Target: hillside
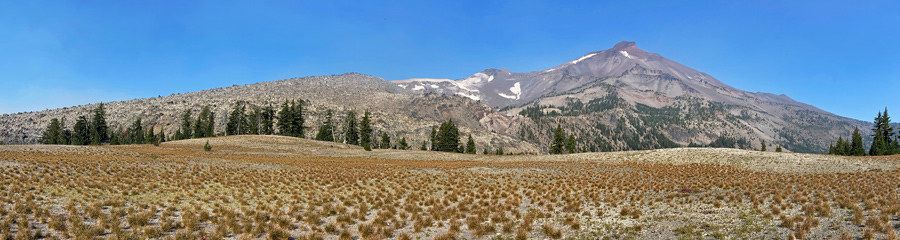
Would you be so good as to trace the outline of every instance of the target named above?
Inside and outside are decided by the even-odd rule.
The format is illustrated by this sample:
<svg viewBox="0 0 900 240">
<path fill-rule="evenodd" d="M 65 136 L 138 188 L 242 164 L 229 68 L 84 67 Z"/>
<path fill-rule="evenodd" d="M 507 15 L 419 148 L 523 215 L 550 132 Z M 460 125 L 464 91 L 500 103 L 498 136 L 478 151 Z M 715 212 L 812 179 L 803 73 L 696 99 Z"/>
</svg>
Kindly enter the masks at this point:
<svg viewBox="0 0 900 240">
<path fill-rule="evenodd" d="M 504 130 L 512 124 L 510 118 L 501 115 L 491 108 L 470 99 L 455 96 L 411 94 L 380 78 L 356 73 L 338 75 L 307 77 L 220 88 L 167 96 L 106 103 L 107 118 L 111 128 L 125 128 L 140 116 L 144 124 L 170 136 L 180 128 L 182 114 L 190 109 L 195 117 L 203 106 L 209 106 L 215 114 L 216 132 L 224 132 L 227 117 L 236 102 L 241 101 L 256 107 L 274 106 L 277 111 L 285 100 L 303 100 L 306 117 L 307 136 L 314 136 L 316 128 L 323 122 L 327 110 L 334 111 L 339 135 L 343 132 L 342 123 L 347 112 L 353 109 L 360 117 L 364 110 L 372 111 L 374 128 L 377 136 L 386 131 L 395 142 L 405 136 L 413 147 L 417 147 L 429 137 L 431 127 L 452 118 L 464 133 L 472 133 L 477 140 L 479 149 L 486 147 L 493 149 L 502 146 L 508 151 L 537 153 L 537 149 L 532 145 L 495 132 Z M 65 125 L 71 129 L 77 116 L 87 115 L 96 108 L 96 103 L 71 107 L 34 112 L 0 115 L 0 141 L 9 144 L 24 144 L 35 143 L 52 118 L 66 118 Z"/>
<path fill-rule="evenodd" d="M 579 137 L 581 147 L 590 151 L 604 151 L 650 149 L 679 145 L 686 146 L 692 143 L 708 145 L 723 137 L 740 142 L 741 148 L 760 148 L 760 140 L 767 141 L 771 150 L 780 145 L 791 151 L 806 152 L 826 152 L 828 145 L 840 136 L 849 136 L 854 128 L 858 127 L 868 136 L 869 123 L 839 116 L 782 95 L 748 92 L 734 88 L 711 76 L 656 54 L 644 51 L 633 42 L 621 42 L 609 49 L 589 53 L 553 68 L 525 73 L 513 73 L 503 69 L 489 69 L 457 81 L 422 79 L 396 81 L 399 87 L 419 93 L 438 93 L 463 96 L 478 100 L 503 111 L 506 116 L 529 115 L 531 120 L 506 132 L 544 147 L 549 139 L 546 133 L 560 122 L 569 132 Z"/>
</svg>

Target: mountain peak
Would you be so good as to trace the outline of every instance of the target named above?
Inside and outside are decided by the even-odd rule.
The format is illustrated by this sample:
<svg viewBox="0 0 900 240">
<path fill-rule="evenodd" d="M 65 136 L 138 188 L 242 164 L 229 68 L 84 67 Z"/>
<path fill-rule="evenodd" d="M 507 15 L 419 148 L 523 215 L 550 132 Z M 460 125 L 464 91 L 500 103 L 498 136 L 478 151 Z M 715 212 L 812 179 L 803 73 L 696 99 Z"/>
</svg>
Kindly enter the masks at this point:
<svg viewBox="0 0 900 240">
<path fill-rule="evenodd" d="M 619 50 L 631 47 L 635 47 L 636 45 L 636 43 L 632 41 L 622 41 L 612 46 L 614 47 L 610 49 L 613 50 Z"/>
</svg>

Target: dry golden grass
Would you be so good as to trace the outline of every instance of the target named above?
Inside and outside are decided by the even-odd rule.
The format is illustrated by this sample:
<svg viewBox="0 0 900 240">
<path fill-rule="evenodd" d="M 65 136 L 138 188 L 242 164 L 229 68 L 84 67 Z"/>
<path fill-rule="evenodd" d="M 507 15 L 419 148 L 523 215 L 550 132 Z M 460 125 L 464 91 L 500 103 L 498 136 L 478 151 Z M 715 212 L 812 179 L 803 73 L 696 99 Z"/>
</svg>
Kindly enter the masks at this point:
<svg viewBox="0 0 900 240">
<path fill-rule="evenodd" d="M 412 151 L 379 150 L 369 153 L 341 144 L 265 136 L 209 138 L 213 151 L 202 151 L 206 139 L 150 145 L 103 147 L 0 146 L 0 239 L 67 238 L 111 238 L 304 239 L 363 239 L 554 238 L 646 238 L 704 236 L 735 238 L 824 238 L 853 237 L 896 238 L 900 200 L 900 170 L 896 169 L 898 158 L 839 158 L 833 163 L 819 160 L 817 155 L 785 154 L 785 159 L 728 150 L 696 149 L 560 156 L 556 158 L 545 156 L 494 157 Z M 814 163 L 856 167 L 837 170 L 832 166 L 819 166 Z M 788 171 L 805 163 L 810 169 Z"/>
</svg>

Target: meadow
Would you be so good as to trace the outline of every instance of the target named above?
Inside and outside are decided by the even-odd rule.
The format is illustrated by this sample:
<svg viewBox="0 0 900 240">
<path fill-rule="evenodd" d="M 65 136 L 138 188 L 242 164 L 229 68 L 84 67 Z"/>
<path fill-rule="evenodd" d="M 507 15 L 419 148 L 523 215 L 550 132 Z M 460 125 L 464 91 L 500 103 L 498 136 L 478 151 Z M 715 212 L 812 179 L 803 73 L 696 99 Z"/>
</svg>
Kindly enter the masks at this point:
<svg viewBox="0 0 900 240">
<path fill-rule="evenodd" d="M 872 157 L 847 157 L 807 154 L 759 152 L 731 149 L 690 148 L 627 152 L 574 154 L 558 156 L 495 156 L 395 150 L 364 151 L 355 146 L 276 136 L 237 136 L 167 142 L 160 145 L 92 146 L 18 145 L 0 146 L 0 239 L 385 239 L 729 239 L 734 238 L 897 239 L 900 210 L 900 156 Z M 213 150 L 204 152 L 203 146 L 208 140 Z"/>
</svg>

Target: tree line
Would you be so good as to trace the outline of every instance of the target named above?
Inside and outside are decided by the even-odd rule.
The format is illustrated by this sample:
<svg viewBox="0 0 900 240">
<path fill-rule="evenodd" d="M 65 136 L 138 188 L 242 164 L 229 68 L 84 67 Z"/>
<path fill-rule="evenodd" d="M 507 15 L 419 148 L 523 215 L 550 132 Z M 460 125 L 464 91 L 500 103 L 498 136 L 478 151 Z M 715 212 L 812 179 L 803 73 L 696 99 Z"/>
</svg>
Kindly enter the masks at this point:
<svg viewBox="0 0 900 240">
<path fill-rule="evenodd" d="M 890 125 L 890 118 L 888 115 L 887 107 L 882 113 L 880 110 L 874 120 L 873 129 L 873 142 L 868 151 L 864 149 L 861 135 L 858 128 L 854 129 L 851 139 L 847 140 L 840 136 L 837 141 L 829 146 L 829 154 L 835 155 L 852 156 L 880 156 L 885 155 L 900 154 L 900 134 L 894 139 L 894 129 Z"/>
</svg>

